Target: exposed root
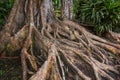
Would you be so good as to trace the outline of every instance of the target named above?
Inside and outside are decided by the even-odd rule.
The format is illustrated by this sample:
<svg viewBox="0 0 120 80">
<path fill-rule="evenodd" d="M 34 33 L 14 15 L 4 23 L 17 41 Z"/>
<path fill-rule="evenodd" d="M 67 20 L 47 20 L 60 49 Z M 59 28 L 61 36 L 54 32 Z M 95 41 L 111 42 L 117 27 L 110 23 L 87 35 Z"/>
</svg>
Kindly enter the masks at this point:
<svg viewBox="0 0 120 80">
<path fill-rule="evenodd" d="M 120 45 L 114 42 L 109 41 L 99 37 L 89 32 L 84 28 L 76 23 L 71 21 L 60 21 L 57 19 L 54 18 L 56 17 L 50 16 L 49 20 L 45 22 L 44 21 L 45 16 L 43 16 L 43 11 L 41 15 L 39 11 L 42 11 L 43 5 L 41 1 L 39 0 L 35 0 L 35 4 L 32 0 L 25 0 L 25 5 L 24 3 L 25 8 L 26 17 L 26 25 L 19 29 L 20 30 L 15 30 L 15 31 L 14 35 L 11 35 L 11 30 L 6 32 L 5 32 L 5 36 L 2 36 L 0 43 L 3 47 L 0 46 L 0 52 L 4 52 L 7 49 L 9 49 L 13 51 L 13 52 L 17 50 L 21 50 L 21 59 L 23 71 L 23 80 L 28 80 L 26 79 L 33 80 L 105 80 L 103 79 L 110 80 L 120 80 L 120 71 L 118 70 L 120 63 L 116 60 L 120 60 L 119 58 L 120 52 Z M 36 72 L 35 74 L 31 75 L 30 79 L 28 76 L 27 74 L 30 73 L 26 70 L 30 70 Z M 42 17 L 42 21 L 36 20 L 36 14 L 38 18 Z M 9 21 L 12 25 L 11 19 L 13 19 L 13 16 Z M 21 10 L 20 5 L 17 11 Z M 15 13 L 16 9 L 15 7 L 15 12 L 13 9 L 13 13 Z M 7 43 L 7 48 L 5 48 L 5 43 L 6 45 Z M 4 43 L 2 43 L 2 40 L 5 40 Z M 16 14 L 17 17 L 20 14 Z M 28 60 L 28 64 L 27 62 L 26 60 Z M 29 11 L 26 10 L 27 8 Z M 9 28 L 6 29 L 9 30 Z"/>
<path fill-rule="evenodd" d="M 42 47 L 40 44 L 41 49 L 45 50 L 45 52 L 48 52 L 48 50 L 46 50 L 50 48 L 49 44 L 50 45 L 54 43 L 55 44 L 56 52 L 54 53 L 53 54 L 57 56 L 57 60 L 54 59 L 53 63 L 56 63 L 57 66 L 60 66 L 58 67 L 56 67 L 60 77 L 56 80 L 58 80 L 62 78 L 62 80 L 66 80 L 67 78 L 66 74 L 68 73 L 64 69 L 66 65 L 76 73 L 74 74 L 80 76 L 78 77 L 84 80 L 101 80 L 104 78 L 111 80 L 119 79 L 119 73 L 114 66 L 115 66 L 114 62 L 111 62 L 110 59 L 111 54 L 114 55 L 115 53 L 109 49 L 110 47 L 118 53 L 115 54 L 119 54 L 119 50 L 118 50 L 120 46 L 114 43 L 112 43 L 106 40 L 104 40 L 96 36 L 90 33 L 90 36 L 89 35 L 88 37 L 88 33 L 85 29 L 75 23 L 72 25 L 71 21 L 69 21 L 66 23 L 62 25 L 59 22 L 53 22 L 52 24 L 48 24 L 48 26 L 42 30 L 42 36 L 40 32 L 39 33 L 35 27 L 34 26 L 34 30 L 36 34 L 36 38 L 40 41 L 42 41 Z M 80 64 L 82 59 L 84 65 L 85 64 L 87 70 L 92 70 L 91 74 L 85 70 L 82 70 L 79 68 L 84 66 Z M 75 37 L 73 38 L 71 38 L 67 36 L 71 36 L 71 35 Z M 94 36 L 94 40 L 91 36 L 93 35 Z M 75 57 L 78 56 L 80 60 L 77 60 L 79 59 Z M 111 73 L 115 75 L 113 77 L 111 74 Z M 56 27 L 57 28 L 52 28 L 52 27 Z M 71 31 L 73 32 L 75 33 L 71 33 Z M 68 24 L 69 22 L 69 25 L 65 25 Z M 43 47 L 47 46 L 46 47 L 46 48 Z M 41 69 L 43 68 L 42 66 Z M 50 67 L 49 69 L 51 70 Z M 42 79 L 45 80 L 47 79 Z M 77 25 L 77 27 L 75 26 Z M 64 30 L 63 28 L 64 26 Z M 104 43 L 104 47 L 103 45 Z M 37 75 L 36 73 L 35 75 Z M 99 39 L 96 39 L 97 38 Z M 49 56 L 49 53 L 48 54 Z M 44 67 L 45 69 L 45 66 Z M 89 74 L 91 75 L 88 75 Z"/>
<path fill-rule="evenodd" d="M 32 76 L 29 80 L 41 80 L 39 79 L 43 80 L 47 80 L 49 78 L 51 69 L 53 65 L 55 58 L 55 50 L 54 45 L 55 44 L 51 45 L 51 49 L 49 51 L 48 59 L 46 60 L 42 67 L 38 70 L 36 74 Z"/>
<path fill-rule="evenodd" d="M 39 32 L 37 28 L 33 26 L 25 29 L 28 29 L 26 39 L 24 38 L 22 39 L 25 39 L 23 47 L 21 45 L 22 49 L 21 56 L 23 71 L 23 80 L 27 80 L 27 72 L 28 74 L 27 68 L 26 59 L 28 59 L 31 65 L 31 66 L 37 73 L 32 76 L 29 80 L 37 80 L 41 79 L 44 80 L 48 79 L 63 80 L 69 79 L 69 76 L 71 75 L 67 75 L 68 73 L 71 74 L 77 75 L 79 79 L 88 80 L 101 80 L 104 78 L 111 80 L 119 79 L 119 73 L 116 69 L 115 64 L 116 66 L 115 61 L 111 61 L 111 55 L 114 55 L 113 58 L 116 58 L 117 54 L 120 54 L 119 47 L 120 47 L 118 44 L 112 43 L 106 40 L 104 40 L 86 31 L 85 29 L 75 23 L 74 23 L 70 21 L 66 22 L 62 22 L 55 20 L 58 22 L 52 22 L 54 23 L 47 24 L 46 28 L 42 29 L 42 32 Z M 44 63 L 39 65 L 36 60 L 37 60 L 39 54 L 43 54 L 47 56 L 40 57 L 47 59 Z M 16 41 L 20 38 L 22 38 L 18 36 L 22 36 L 24 31 L 24 27 L 15 35 L 16 37 L 12 40 L 16 40 Z M 39 47 L 37 48 L 40 50 L 42 50 L 42 52 L 38 52 L 34 53 L 33 49 L 35 45 L 32 44 L 36 42 Z M 73 72 L 69 71 L 66 71 L 65 67 L 69 67 L 67 68 L 72 69 Z M 33 34 L 35 39 L 33 43 L 32 37 Z M 84 70 L 82 70 L 84 66 L 87 68 Z M 91 73 L 86 71 L 88 70 L 92 71 Z M 39 69 L 38 71 L 38 66 L 42 66 Z M 73 77 L 75 76 L 73 76 L 72 75 L 73 79 L 77 79 Z M 19 32 L 23 31 L 22 34 Z M 54 47 L 51 47 L 51 45 L 53 46 L 54 43 Z M 110 74 L 114 74 L 113 76 Z M 86 65 L 82 65 L 82 64 L 84 64 Z M 64 26 L 64 30 L 63 28 Z"/>
</svg>

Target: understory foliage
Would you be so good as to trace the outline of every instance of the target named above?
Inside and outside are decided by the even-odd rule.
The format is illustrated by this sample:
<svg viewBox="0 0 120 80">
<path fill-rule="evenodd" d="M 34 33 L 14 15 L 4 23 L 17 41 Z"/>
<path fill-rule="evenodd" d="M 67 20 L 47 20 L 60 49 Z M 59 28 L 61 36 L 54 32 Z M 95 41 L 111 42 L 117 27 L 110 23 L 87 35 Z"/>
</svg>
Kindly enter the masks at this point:
<svg viewBox="0 0 120 80">
<path fill-rule="evenodd" d="M 75 6 L 74 11 L 76 15 L 76 18 L 82 23 L 94 26 L 95 31 L 99 33 L 103 33 L 101 32 L 112 30 L 119 22 L 120 24 L 120 1 L 118 0 L 74 0 L 78 2 L 77 4 L 76 2 L 74 3 L 78 5 L 73 5 Z"/>
<path fill-rule="evenodd" d="M 3 25 L 4 25 L 8 15 L 13 5 L 14 1 L 15 0 L 0 0 L 0 31 L 2 29 Z"/>
<path fill-rule="evenodd" d="M 56 16 L 59 17 L 61 17 L 61 11 L 60 13 L 61 9 L 61 0 L 53 0 L 54 11 Z"/>
</svg>

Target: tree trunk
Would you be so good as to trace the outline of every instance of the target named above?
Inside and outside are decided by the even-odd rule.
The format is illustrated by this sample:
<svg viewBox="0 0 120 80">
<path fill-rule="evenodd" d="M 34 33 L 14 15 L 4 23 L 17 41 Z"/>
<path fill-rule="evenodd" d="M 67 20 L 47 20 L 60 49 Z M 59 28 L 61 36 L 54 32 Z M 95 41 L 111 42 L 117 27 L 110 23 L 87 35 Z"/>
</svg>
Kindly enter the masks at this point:
<svg viewBox="0 0 120 80">
<path fill-rule="evenodd" d="M 120 62 L 117 60 L 120 60 L 119 56 L 120 54 L 120 47 L 119 43 L 115 43 L 108 40 L 103 39 L 97 36 L 92 34 L 86 30 L 86 29 L 74 22 L 67 20 L 66 19 L 70 19 L 70 14 L 69 16 L 65 13 L 66 16 L 63 22 L 59 20 L 53 15 L 52 8 L 52 0 L 16 0 L 7 22 L 5 26 L 5 29 L 0 32 L 0 54 L 5 53 L 9 50 L 13 53 L 18 50 L 22 51 L 21 52 L 21 60 L 23 72 L 23 78 L 22 80 L 71 80 L 119 80 L 120 78 Z M 28 70 L 29 70 L 35 74 L 30 75 Z M 30 76 L 27 75 L 29 74 Z"/>
<path fill-rule="evenodd" d="M 73 3 L 72 0 L 62 0 L 61 4 L 62 2 L 62 10 L 61 8 L 62 15 L 62 19 L 65 20 L 67 19 L 72 20 L 73 15 L 72 14 L 72 7 Z"/>
<path fill-rule="evenodd" d="M 53 19 L 51 19 L 51 15 L 49 14 L 51 14 L 52 6 L 52 0 L 45 0 L 41 1 L 43 2 L 41 5 L 41 13 L 40 11 L 41 15 L 41 19 L 42 23 L 45 23 L 41 26 L 46 26 L 47 22 L 49 22 Z"/>
</svg>

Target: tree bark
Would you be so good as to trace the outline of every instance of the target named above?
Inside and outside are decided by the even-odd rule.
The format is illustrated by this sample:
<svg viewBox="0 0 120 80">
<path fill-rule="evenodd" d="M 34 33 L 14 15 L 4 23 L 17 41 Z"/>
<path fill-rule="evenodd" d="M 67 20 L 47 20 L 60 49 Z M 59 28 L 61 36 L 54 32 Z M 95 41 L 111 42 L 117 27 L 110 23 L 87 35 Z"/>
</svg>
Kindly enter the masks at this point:
<svg viewBox="0 0 120 80">
<path fill-rule="evenodd" d="M 23 79 L 21 80 L 41 80 L 39 79 L 46 80 L 106 80 L 104 79 L 111 80 L 119 80 L 120 78 L 120 71 L 119 73 L 120 65 L 119 61 L 120 59 L 119 57 L 120 53 L 120 47 L 119 43 L 115 43 L 92 34 L 83 27 L 74 22 L 67 20 L 70 18 L 66 17 L 67 18 L 62 21 L 58 20 L 53 14 L 52 9 L 52 0 L 16 0 L 13 8 L 9 17 L 8 21 L 5 26 L 5 29 L 0 32 L 0 49 L 0 53 L 6 53 L 8 49 L 9 51 L 14 52 L 17 50 L 21 50 L 21 60 L 23 72 Z M 27 71 L 29 70 L 35 74 L 28 76 L 29 72 Z"/>
<path fill-rule="evenodd" d="M 73 4 L 72 0 L 61 0 L 62 2 L 61 1 L 62 5 L 61 11 L 62 13 L 62 19 L 65 20 L 67 19 L 72 20 L 73 15 L 72 12 L 72 6 Z"/>
<path fill-rule="evenodd" d="M 50 22 L 52 20 L 51 17 L 50 13 L 51 15 L 52 5 L 52 0 L 43 0 L 41 6 L 41 20 L 43 24 L 42 26 L 46 26 L 47 22 Z"/>
</svg>

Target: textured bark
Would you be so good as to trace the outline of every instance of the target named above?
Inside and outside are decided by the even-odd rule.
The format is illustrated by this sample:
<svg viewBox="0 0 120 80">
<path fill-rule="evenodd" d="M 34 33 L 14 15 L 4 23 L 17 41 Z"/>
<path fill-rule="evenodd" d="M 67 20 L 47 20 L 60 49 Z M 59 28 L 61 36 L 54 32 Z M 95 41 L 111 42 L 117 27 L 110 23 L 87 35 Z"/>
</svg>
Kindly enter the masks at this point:
<svg viewBox="0 0 120 80">
<path fill-rule="evenodd" d="M 46 22 L 49 22 L 51 21 L 51 17 L 50 13 L 51 15 L 52 5 L 52 0 L 43 0 L 42 4 L 41 5 L 41 20 L 43 24 L 41 25 L 44 26 L 48 23 Z"/>
<path fill-rule="evenodd" d="M 62 2 L 62 7 L 61 11 L 62 13 L 62 17 L 64 20 L 68 19 L 72 20 L 73 15 L 72 14 L 72 7 L 73 3 L 72 0 L 60 0 L 62 1 L 61 4 Z"/>
<path fill-rule="evenodd" d="M 120 78 L 120 61 L 119 63 L 120 57 L 119 59 L 120 51 L 120 46 L 118 42 L 112 42 L 94 35 L 81 26 L 74 22 L 67 20 L 61 21 L 54 17 L 52 10 L 52 1 L 44 0 L 16 0 L 16 1 L 12 10 L 9 18 L 4 30 L 0 32 L 0 50 L 0 54 L 4 53 L 8 50 L 12 52 L 16 52 L 14 51 L 19 50 L 21 51 L 21 60 L 23 72 L 23 79 L 21 80 L 41 80 L 39 79 L 46 80 L 119 80 Z M 28 70 L 33 73 L 33 74 L 28 77 L 29 72 Z"/>
</svg>

